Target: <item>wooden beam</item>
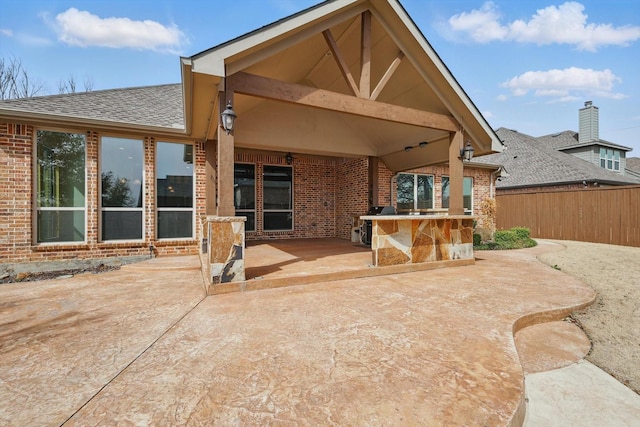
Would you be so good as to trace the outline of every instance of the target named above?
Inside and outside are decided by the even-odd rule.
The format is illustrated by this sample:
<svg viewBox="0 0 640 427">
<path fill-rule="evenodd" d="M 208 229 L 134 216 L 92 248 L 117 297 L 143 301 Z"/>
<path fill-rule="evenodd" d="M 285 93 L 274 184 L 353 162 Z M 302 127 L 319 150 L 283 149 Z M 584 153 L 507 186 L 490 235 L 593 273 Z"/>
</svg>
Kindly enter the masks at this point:
<svg viewBox="0 0 640 427">
<path fill-rule="evenodd" d="M 451 134 L 449 145 L 449 202 L 448 215 L 464 215 L 463 196 L 463 162 L 460 156 L 460 150 L 463 146 L 463 132 L 459 130 Z"/>
<path fill-rule="evenodd" d="M 344 78 L 352 92 L 356 96 L 360 96 L 358 88 L 345 60 L 341 53 L 338 46 L 329 29 L 322 32 L 325 38 L 325 39 Z"/>
<path fill-rule="evenodd" d="M 401 50 L 396 57 L 392 62 L 388 68 L 371 94 L 370 99 L 374 101 L 376 100 L 397 69 L 401 62 L 404 57 L 404 54 Z"/>
<path fill-rule="evenodd" d="M 235 143 L 233 133 L 227 134 L 221 125 L 217 125 L 217 132 L 217 216 L 235 216 L 234 193 L 234 147 Z M 219 110 L 223 111 L 228 100 L 233 103 L 234 93 L 227 85 L 227 89 L 223 96 L 219 96 Z"/>
<path fill-rule="evenodd" d="M 389 104 L 358 98 L 352 96 L 292 83 L 284 82 L 260 76 L 240 72 L 226 78 L 233 81 L 233 90 L 237 93 L 328 110 L 399 123 L 453 132 L 459 129 L 459 125 L 453 117 L 445 115 Z"/>
<path fill-rule="evenodd" d="M 367 99 L 370 99 L 371 85 L 371 11 L 364 11 L 361 16 L 361 70 L 359 90 L 360 97 Z"/>
</svg>

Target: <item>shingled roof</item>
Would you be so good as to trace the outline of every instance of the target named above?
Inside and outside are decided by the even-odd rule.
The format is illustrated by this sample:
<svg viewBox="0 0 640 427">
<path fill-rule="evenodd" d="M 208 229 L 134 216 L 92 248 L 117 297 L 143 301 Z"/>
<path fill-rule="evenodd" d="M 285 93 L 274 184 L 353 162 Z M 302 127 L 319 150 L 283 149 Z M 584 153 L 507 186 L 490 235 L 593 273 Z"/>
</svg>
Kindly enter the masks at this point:
<svg viewBox="0 0 640 427">
<path fill-rule="evenodd" d="M 595 144 L 618 149 L 625 151 L 631 151 L 631 148 L 600 139 L 592 142 L 579 144 L 578 139 L 578 132 L 568 130 L 561 132 L 535 138 L 540 143 L 545 144 L 552 148 L 560 151 L 580 146 L 582 147 Z"/>
<path fill-rule="evenodd" d="M 572 184 L 585 182 L 609 185 L 618 185 L 639 184 L 637 180 L 604 169 L 571 155 L 557 150 L 535 137 L 504 128 L 500 128 L 496 132 L 505 144 L 506 148 L 503 152 L 474 158 L 474 162 L 492 164 L 502 164 L 508 175 L 502 177 L 497 184 L 497 188 L 539 187 L 543 186 Z"/>
<path fill-rule="evenodd" d="M 176 130 L 184 130 L 184 115 L 182 89 L 182 84 L 167 84 L 164 85 L 105 90 L 86 92 L 6 100 L 0 101 L 0 114 L 26 114 L 30 116 L 40 116 L 55 120 L 56 118 L 73 119 L 79 123 L 88 122 L 111 122 L 120 126 L 124 125 L 165 128 Z"/>
</svg>

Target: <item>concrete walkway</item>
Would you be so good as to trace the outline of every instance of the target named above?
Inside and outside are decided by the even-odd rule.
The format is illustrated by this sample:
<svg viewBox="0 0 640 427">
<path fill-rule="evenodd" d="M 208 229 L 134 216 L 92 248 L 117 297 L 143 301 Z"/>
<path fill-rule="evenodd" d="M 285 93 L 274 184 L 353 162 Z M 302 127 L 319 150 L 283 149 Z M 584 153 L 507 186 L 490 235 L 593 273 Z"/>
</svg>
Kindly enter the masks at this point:
<svg viewBox="0 0 640 427">
<path fill-rule="evenodd" d="M 159 258 L 98 275 L 81 275 L 68 279 L 0 285 L 0 426 L 121 424 L 128 425 L 480 425 L 493 426 L 522 425 L 525 405 L 524 372 L 513 335 L 541 321 L 559 320 L 574 309 L 592 302 L 594 291 L 578 281 L 535 260 L 536 251 L 556 249 L 543 245 L 531 250 L 478 254 L 477 265 L 471 266 L 205 297 L 197 257 Z M 528 373 L 530 414 L 526 426 L 543 425 L 531 413 L 546 412 L 546 407 L 533 404 L 546 396 L 546 386 Z M 535 397 L 534 389 L 543 390 L 542 398 Z"/>
</svg>

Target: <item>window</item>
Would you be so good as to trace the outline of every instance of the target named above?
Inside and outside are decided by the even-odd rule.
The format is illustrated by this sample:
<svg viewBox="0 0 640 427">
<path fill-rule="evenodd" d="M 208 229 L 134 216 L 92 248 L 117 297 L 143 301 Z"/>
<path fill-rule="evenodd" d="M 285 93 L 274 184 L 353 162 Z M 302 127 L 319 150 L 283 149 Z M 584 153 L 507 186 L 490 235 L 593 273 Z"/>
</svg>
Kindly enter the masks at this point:
<svg viewBox="0 0 640 427">
<path fill-rule="evenodd" d="M 193 238 L 194 233 L 193 229 L 194 207 L 194 190 L 193 145 L 164 142 L 158 142 L 156 149 L 156 181 L 157 203 L 157 239 Z"/>
<path fill-rule="evenodd" d="M 263 177 L 263 229 L 266 231 L 280 231 L 293 230 L 293 179 L 292 168 L 280 166 L 264 166 Z"/>
<path fill-rule="evenodd" d="M 600 167 L 611 170 L 620 171 L 620 151 L 604 147 L 600 147 Z"/>
<path fill-rule="evenodd" d="M 240 164 L 236 163 L 234 166 L 234 206 L 236 211 L 236 215 L 248 217 L 244 227 L 246 231 L 255 231 L 255 170 L 255 165 L 251 164 Z"/>
<path fill-rule="evenodd" d="M 473 210 L 473 178 L 469 177 L 463 177 L 463 206 L 466 214 L 472 214 Z M 449 177 L 443 175 L 442 180 L 442 208 L 449 208 Z"/>
<path fill-rule="evenodd" d="M 434 178 L 430 175 L 412 174 L 400 173 L 397 179 L 397 210 L 429 209 L 433 207 L 433 196 L 434 198 L 433 186 Z"/>
<path fill-rule="evenodd" d="M 144 148 L 142 140 L 104 137 L 101 140 L 100 154 L 101 176 L 101 235 L 103 241 L 116 240 L 143 240 L 143 172 Z"/>
<path fill-rule="evenodd" d="M 37 213 L 36 217 L 37 243 L 66 242 L 81 242 L 85 240 L 85 157 L 86 143 L 84 134 L 47 131 L 42 130 L 36 132 L 36 149 L 37 153 L 36 168 L 36 205 Z"/>
</svg>

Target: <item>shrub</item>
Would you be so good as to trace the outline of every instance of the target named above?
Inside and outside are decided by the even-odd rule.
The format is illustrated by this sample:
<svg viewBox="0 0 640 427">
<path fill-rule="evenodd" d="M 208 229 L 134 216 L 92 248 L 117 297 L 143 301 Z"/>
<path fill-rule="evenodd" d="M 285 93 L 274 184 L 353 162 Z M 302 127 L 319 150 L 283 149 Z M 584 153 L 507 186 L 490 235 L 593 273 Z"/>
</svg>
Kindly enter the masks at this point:
<svg viewBox="0 0 640 427">
<path fill-rule="evenodd" d="M 475 236 L 474 237 L 474 248 L 478 250 L 495 250 L 518 249 L 536 246 L 537 243 L 529 237 L 530 235 L 529 229 L 522 227 L 516 227 L 509 230 L 501 230 L 495 232 L 495 242 L 489 242 L 485 244 L 476 245 Z"/>
<path fill-rule="evenodd" d="M 473 234 L 473 243 L 474 247 L 478 246 L 481 244 L 482 240 L 482 236 L 479 234 Z"/>
</svg>

